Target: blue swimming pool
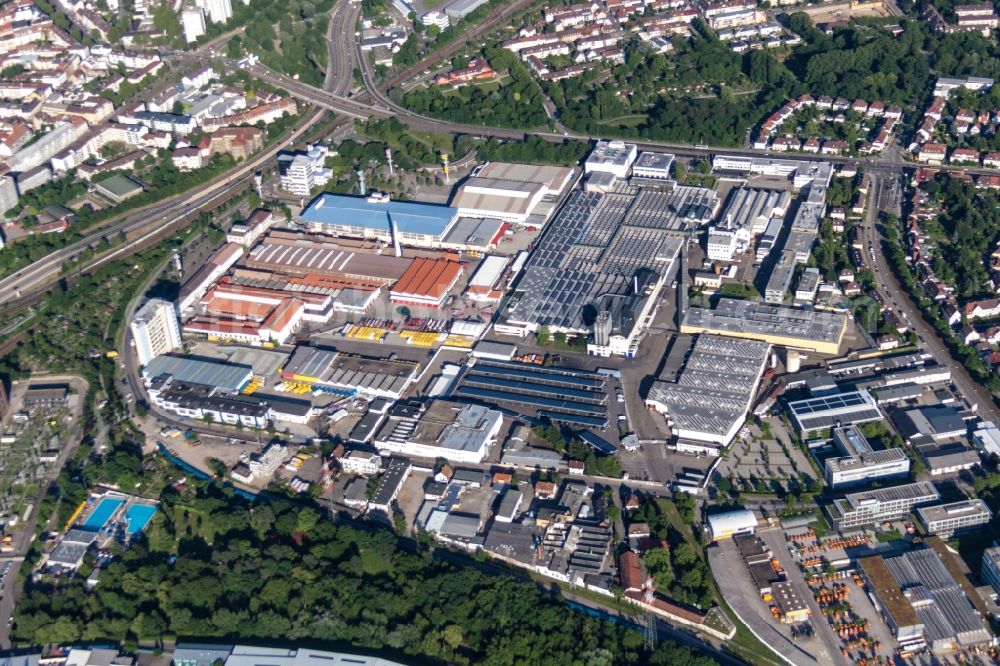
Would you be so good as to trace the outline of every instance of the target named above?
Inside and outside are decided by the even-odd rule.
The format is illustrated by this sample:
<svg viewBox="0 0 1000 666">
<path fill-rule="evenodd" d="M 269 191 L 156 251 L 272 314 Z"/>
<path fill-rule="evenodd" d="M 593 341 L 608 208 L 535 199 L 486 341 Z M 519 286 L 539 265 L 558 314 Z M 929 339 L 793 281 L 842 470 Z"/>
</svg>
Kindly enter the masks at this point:
<svg viewBox="0 0 1000 666">
<path fill-rule="evenodd" d="M 150 521 L 156 513 L 158 509 L 155 505 L 141 504 L 133 504 L 127 509 L 125 514 L 126 526 L 126 533 L 131 536 L 142 531 Z"/>
<path fill-rule="evenodd" d="M 88 530 L 99 531 L 103 529 L 110 520 L 117 509 L 125 503 L 123 499 L 105 497 L 101 499 L 97 506 L 83 524 L 83 528 Z"/>
</svg>

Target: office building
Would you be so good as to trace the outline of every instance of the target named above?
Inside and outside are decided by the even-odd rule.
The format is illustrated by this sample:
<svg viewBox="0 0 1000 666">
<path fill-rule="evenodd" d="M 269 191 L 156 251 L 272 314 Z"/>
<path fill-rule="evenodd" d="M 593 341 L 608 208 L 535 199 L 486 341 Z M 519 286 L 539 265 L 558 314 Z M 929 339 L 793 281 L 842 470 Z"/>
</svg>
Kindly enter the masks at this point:
<svg viewBox="0 0 1000 666">
<path fill-rule="evenodd" d="M 832 433 L 834 444 L 842 455 L 830 458 L 825 461 L 825 474 L 828 485 L 833 488 L 862 484 L 881 479 L 905 477 L 909 475 L 910 461 L 903 449 L 874 450 L 859 428 L 853 425 L 834 427 Z"/>
<path fill-rule="evenodd" d="M 206 17 L 213 23 L 224 23 L 232 17 L 232 8 L 230 0 L 196 0 L 198 6 L 203 10 Z"/>
<path fill-rule="evenodd" d="M 138 360 L 140 366 L 146 366 L 153 358 L 182 347 L 182 342 L 176 312 L 172 303 L 161 299 L 152 299 L 136 312 L 130 324 Z"/>
<path fill-rule="evenodd" d="M 1000 547 L 994 541 L 994 545 L 984 550 L 981 569 L 980 578 L 983 582 L 991 585 L 996 593 L 1000 595 Z"/>
<path fill-rule="evenodd" d="M 332 170 L 325 167 L 325 160 L 329 152 L 325 145 L 309 145 L 306 152 L 282 153 L 278 155 L 278 170 L 280 178 L 280 185 L 282 189 L 299 196 L 309 196 L 314 189 L 325 186 L 332 177 Z"/>
<path fill-rule="evenodd" d="M 671 180 L 671 174 L 672 166 L 675 160 L 675 155 L 664 153 L 642 152 L 635 162 L 632 169 L 632 178 L 643 179 L 654 181 L 667 181 Z"/>
<path fill-rule="evenodd" d="M 835 500 L 827 508 L 833 524 L 839 531 L 843 531 L 907 517 L 911 511 L 918 507 L 932 504 L 940 501 L 940 495 L 935 486 L 927 481 L 848 494 L 843 498 Z"/>
<path fill-rule="evenodd" d="M 992 517 L 992 512 L 981 499 L 970 499 L 946 504 L 923 507 L 917 509 L 917 514 L 929 533 L 945 539 L 951 538 L 954 534 L 975 529 L 988 524 Z"/>
<path fill-rule="evenodd" d="M 940 541 L 936 540 L 927 547 L 890 556 L 876 555 L 858 559 L 858 572 L 866 584 L 868 591 L 902 651 L 916 651 L 927 648 L 934 654 L 939 655 L 990 643 L 994 638 L 974 600 L 975 592 L 954 563 L 946 561 L 952 557 Z"/>
</svg>

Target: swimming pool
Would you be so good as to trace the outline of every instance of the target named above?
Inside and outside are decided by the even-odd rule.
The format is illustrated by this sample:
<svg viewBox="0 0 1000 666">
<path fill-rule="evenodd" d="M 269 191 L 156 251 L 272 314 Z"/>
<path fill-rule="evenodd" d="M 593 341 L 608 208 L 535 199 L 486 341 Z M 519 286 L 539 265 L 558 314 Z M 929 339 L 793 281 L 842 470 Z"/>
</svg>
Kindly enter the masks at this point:
<svg viewBox="0 0 1000 666">
<path fill-rule="evenodd" d="M 142 531 L 157 512 L 158 508 L 154 505 L 136 503 L 131 505 L 126 511 L 125 515 L 126 525 L 126 533 L 131 536 Z"/>
<path fill-rule="evenodd" d="M 110 520 L 114 513 L 124 504 L 124 500 L 116 498 L 105 497 L 101 499 L 97 506 L 87 519 L 83 524 L 83 528 L 88 530 L 99 531 L 103 529 Z"/>
</svg>

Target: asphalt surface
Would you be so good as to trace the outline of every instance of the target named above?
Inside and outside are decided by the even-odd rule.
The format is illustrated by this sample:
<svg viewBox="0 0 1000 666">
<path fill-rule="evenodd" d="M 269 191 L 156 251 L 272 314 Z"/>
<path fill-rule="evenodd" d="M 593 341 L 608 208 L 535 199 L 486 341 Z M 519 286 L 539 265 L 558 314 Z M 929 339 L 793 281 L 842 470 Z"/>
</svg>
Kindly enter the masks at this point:
<svg viewBox="0 0 1000 666">
<path fill-rule="evenodd" d="M 873 178 L 871 198 L 862 228 L 864 248 L 861 252 L 864 264 L 873 268 L 876 278 L 876 288 L 885 306 L 902 315 L 918 335 L 919 345 L 934 356 L 938 362 L 950 366 L 953 382 L 963 396 L 977 404 L 980 416 L 1000 423 L 1000 412 L 989 390 L 973 378 L 962 364 L 952 359 L 950 352 L 933 327 L 925 321 L 922 314 L 910 296 L 901 286 L 883 251 L 887 242 L 877 222 L 879 204 L 894 208 L 897 202 L 891 183 L 894 179 L 898 182 L 902 174 L 872 170 L 868 172 Z M 874 263 L 871 254 L 869 247 L 874 251 Z M 901 188 L 902 182 L 894 187 Z"/>
</svg>

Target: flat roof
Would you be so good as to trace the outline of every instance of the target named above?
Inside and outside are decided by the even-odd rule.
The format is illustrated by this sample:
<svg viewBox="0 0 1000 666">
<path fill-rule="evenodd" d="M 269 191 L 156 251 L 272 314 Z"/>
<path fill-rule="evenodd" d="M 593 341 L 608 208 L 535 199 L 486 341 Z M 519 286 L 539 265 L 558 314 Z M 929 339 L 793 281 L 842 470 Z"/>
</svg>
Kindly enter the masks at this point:
<svg viewBox="0 0 1000 666">
<path fill-rule="evenodd" d="M 939 521 L 978 516 L 983 518 L 983 522 L 988 522 L 993 514 L 982 499 L 969 499 L 946 504 L 923 507 L 917 509 L 918 514 L 926 525 Z"/>
<path fill-rule="evenodd" d="M 410 258 L 361 252 L 332 243 L 298 240 L 268 238 L 253 248 L 245 261 L 246 265 L 253 267 L 262 267 L 299 274 L 316 274 L 348 277 L 369 278 L 379 282 L 394 282 L 400 279 L 412 262 Z"/>
<path fill-rule="evenodd" d="M 540 184 L 546 187 L 550 193 L 560 193 L 566 186 L 574 174 L 574 169 L 566 167 L 499 162 L 488 162 L 481 167 L 478 175 L 481 177 Z"/>
<path fill-rule="evenodd" d="M 389 231 L 394 221 L 400 233 L 441 237 L 457 215 L 457 210 L 451 207 L 432 204 L 400 201 L 375 202 L 365 198 L 324 193 L 315 198 L 300 214 L 300 219 L 306 222 L 337 226 L 359 227 Z"/>
<path fill-rule="evenodd" d="M 791 581 L 782 581 L 772 584 L 771 591 L 780 612 L 786 615 L 792 613 L 799 612 L 808 609 L 808 605 L 804 597 Z"/>
<path fill-rule="evenodd" d="M 862 558 L 857 561 L 858 566 L 862 569 L 869 584 L 887 612 L 898 627 L 906 627 L 918 624 L 918 618 L 909 601 L 903 594 L 899 584 L 881 556 L 876 555 Z"/>
<path fill-rule="evenodd" d="M 915 483 L 870 490 L 847 494 L 845 497 L 851 505 L 856 507 L 865 504 L 882 504 L 892 502 L 911 500 L 917 500 L 930 497 L 937 500 L 940 496 L 933 483 L 923 481 Z"/>
<path fill-rule="evenodd" d="M 633 166 L 634 169 L 638 168 L 668 170 L 676 157 L 673 154 L 644 151 L 639 156 Z"/>
<path fill-rule="evenodd" d="M 846 328 L 846 315 L 765 304 L 746 300 L 722 298 L 714 310 L 693 307 L 688 309 L 682 325 L 682 332 L 696 332 L 704 330 L 724 335 L 735 333 L 796 339 L 811 343 L 839 344 Z"/>
<path fill-rule="evenodd" d="M 650 390 L 646 400 L 661 404 L 678 430 L 703 433 L 719 438 L 726 436 L 733 430 L 734 424 L 745 417 L 765 364 L 770 347 L 769 343 L 710 335 L 700 335 L 697 339 L 677 382 L 655 381 Z"/>
<path fill-rule="evenodd" d="M 554 219 L 546 225 L 546 230 L 531 254 L 517 284 L 514 301 L 506 316 L 509 322 L 531 326 L 546 325 L 557 329 L 583 331 L 590 329 L 583 316 L 585 306 L 598 306 L 600 301 L 609 297 L 628 298 L 632 294 L 634 277 L 647 271 L 662 277 L 670 272 L 685 240 L 677 232 L 684 228 L 688 214 L 699 216 L 699 208 L 690 206 L 693 200 L 690 192 L 672 193 L 649 192 L 628 186 L 611 193 L 573 191 Z"/>
<path fill-rule="evenodd" d="M 163 354 L 152 359 L 143 370 L 143 375 L 151 380 L 164 375 L 171 375 L 176 381 L 215 387 L 233 392 L 239 391 L 252 377 L 252 368 L 247 365 L 230 364 L 219 360 L 198 357 Z"/>
<path fill-rule="evenodd" d="M 862 390 L 815 397 L 789 402 L 787 406 L 795 423 L 801 431 L 810 431 L 826 429 L 837 425 L 862 423 L 871 421 L 882 420 L 883 416 L 876 403 L 868 392 Z"/>
<path fill-rule="evenodd" d="M 95 184 L 116 196 L 120 197 L 135 191 L 144 189 L 142 185 L 134 180 L 121 174 L 116 174 Z"/>
</svg>

